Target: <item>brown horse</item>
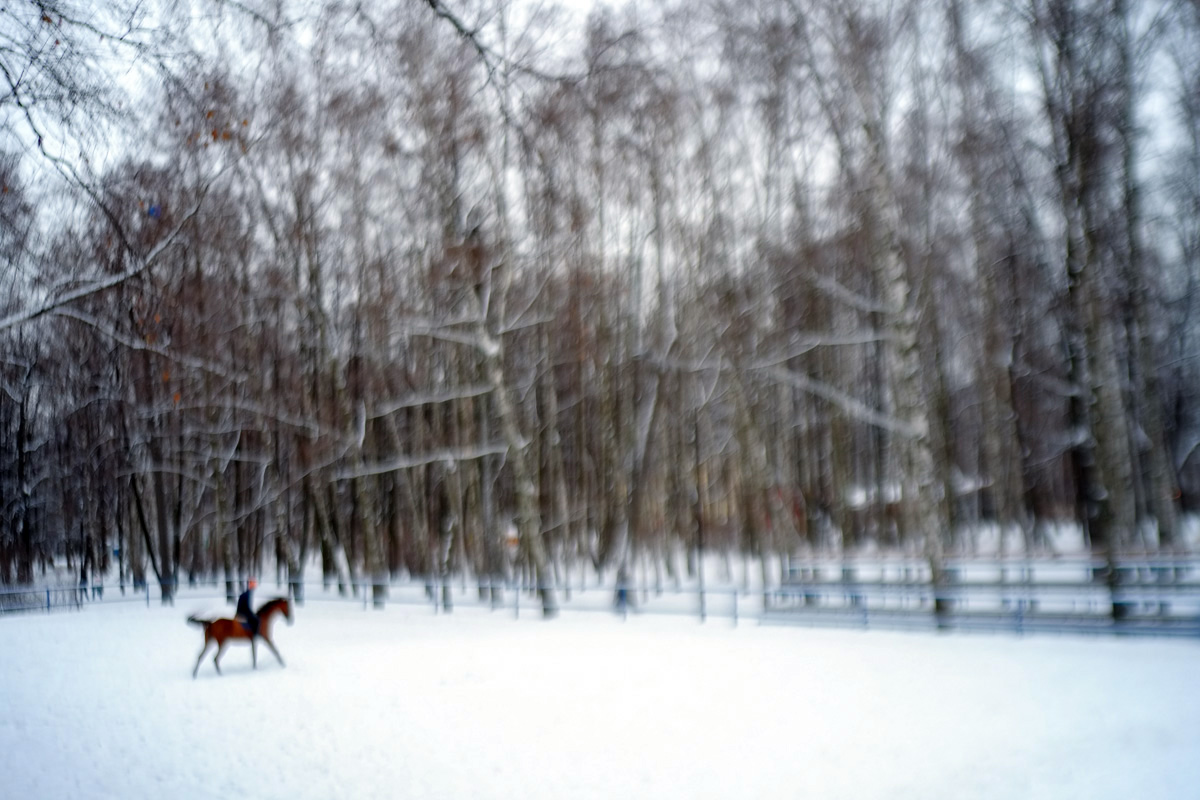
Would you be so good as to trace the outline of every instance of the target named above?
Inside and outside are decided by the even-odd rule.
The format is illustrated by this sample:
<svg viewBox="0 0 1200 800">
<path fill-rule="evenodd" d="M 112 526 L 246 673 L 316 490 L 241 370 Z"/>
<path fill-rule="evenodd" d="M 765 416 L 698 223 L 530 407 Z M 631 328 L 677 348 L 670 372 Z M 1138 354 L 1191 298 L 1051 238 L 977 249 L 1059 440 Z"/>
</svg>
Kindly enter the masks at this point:
<svg viewBox="0 0 1200 800">
<path fill-rule="evenodd" d="M 255 639 L 262 638 L 283 667 L 284 663 L 270 637 L 270 625 L 274 616 L 278 613 L 282 613 L 290 625 L 293 621 L 289 601 L 285 598 L 277 598 L 266 602 L 257 611 L 260 622 L 256 638 L 251 635 L 241 621 L 235 619 L 223 618 L 207 620 L 190 615 L 187 622 L 203 627 L 205 638 L 204 646 L 197 660 L 193 674 L 195 678 L 202 660 L 214 640 L 218 648 L 213 660 L 217 671 L 221 675 L 219 660 L 223 653 L 226 645 L 230 641 L 249 641 L 252 649 L 252 663 L 255 670 L 257 666 L 256 644 Z"/>
</svg>

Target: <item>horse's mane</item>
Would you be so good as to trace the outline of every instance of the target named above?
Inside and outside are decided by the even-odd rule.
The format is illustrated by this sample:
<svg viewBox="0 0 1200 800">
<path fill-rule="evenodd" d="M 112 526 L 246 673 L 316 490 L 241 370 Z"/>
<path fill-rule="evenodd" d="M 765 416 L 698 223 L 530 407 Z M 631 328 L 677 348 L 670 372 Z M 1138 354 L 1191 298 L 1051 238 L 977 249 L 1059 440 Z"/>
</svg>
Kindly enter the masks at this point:
<svg viewBox="0 0 1200 800">
<path fill-rule="evenodd" d="M 276 607 L 287 602 L 286 598 L 274 598 L 262 604 L 257 611 L 256 614 L 261 617 Z"/>
</svg>

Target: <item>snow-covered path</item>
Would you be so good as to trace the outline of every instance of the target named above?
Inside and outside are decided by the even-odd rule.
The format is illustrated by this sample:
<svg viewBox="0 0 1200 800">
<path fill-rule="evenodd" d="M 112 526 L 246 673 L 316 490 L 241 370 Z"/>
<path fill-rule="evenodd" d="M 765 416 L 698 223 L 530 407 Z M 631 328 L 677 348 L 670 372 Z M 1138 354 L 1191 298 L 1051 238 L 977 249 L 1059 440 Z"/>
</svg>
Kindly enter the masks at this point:
<svg viewBox="0 0 1200 800">
<path fill-rule="evenodd" d="M 554 621 L 467 608 L 437 616 L 426 606 L 366 611 L 361 606 L 314 602 L 297 610 L 295 626 L 278 625 L 276 639 L 287 669 L 261 647 L 258 671 L 251 671 L 248 647 L 229 649 L 219 678 L 207 658 L 196 681 L 190 674 L 203 637 L 183 620 L 190 611 L 221 608 L 217 602 L 182 599 L 174 608 L 111 604 L 78 612 L 0 617 L 0 795 L 15 798 L 513 798 L 822 798 L 953 800 L 1000 798 L 1190 798 L 1200 796 L 1200 642 L 809 630 L 680 618 L 566 614 Z"/>
</svg>

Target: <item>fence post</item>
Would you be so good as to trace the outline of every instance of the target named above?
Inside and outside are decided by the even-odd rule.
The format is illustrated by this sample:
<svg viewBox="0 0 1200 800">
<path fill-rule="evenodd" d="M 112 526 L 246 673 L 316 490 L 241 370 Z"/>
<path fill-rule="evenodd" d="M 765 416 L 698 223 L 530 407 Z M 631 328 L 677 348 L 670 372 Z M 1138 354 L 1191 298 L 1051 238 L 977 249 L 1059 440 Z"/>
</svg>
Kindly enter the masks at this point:
<svg viewBox="0 0 1200 800">
<path fill-rule="evenodd" d="M 50 590 L 48 587 L 46 590 L 46 607 L 48 614 L 51 610 L 51 601 Z"/>
<path fill-rule="evenodd" d="M 738 620 L 738 603 L 737 599 L 738 595 L 737 589 L 735 588 L 732 593 L 733 599 L 733 622 L 734 626 L 737 626 Z"/>
</svg>

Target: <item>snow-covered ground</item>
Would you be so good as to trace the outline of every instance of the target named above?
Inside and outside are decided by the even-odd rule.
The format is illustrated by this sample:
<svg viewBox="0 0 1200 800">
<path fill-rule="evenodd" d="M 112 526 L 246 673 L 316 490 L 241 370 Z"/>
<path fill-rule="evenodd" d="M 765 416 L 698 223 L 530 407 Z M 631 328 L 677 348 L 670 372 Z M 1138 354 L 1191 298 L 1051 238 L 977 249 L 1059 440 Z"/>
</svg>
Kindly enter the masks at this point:
<svg viewBox="0 0 1200 800">
<path fill-rule="evenodd" d="M 191 674 L 203 637 L 183 620 L 189 612 L 229 608 L 186 593 L 174 607 L 106 602 L 75 612 L 0 617 L 0 796 L 16 798 L 470 798 L 578 800 L 582 798 L 838 798 L 871 799 L 1193 798 L 1200 796 L 1200 641 L 967 635 L 816 630 L 691 617 L 565 613 L 555 620 L 468 607 L 437 615 L 427 606 L 393 604 L 381 611 L 314 598 L 275 633 L 286 669 L 261 647 L 258 671 L 251 670 L 249 648 L 229 648 L 219 677 L 207 657 L 196 680 Z"/>
</svg>

